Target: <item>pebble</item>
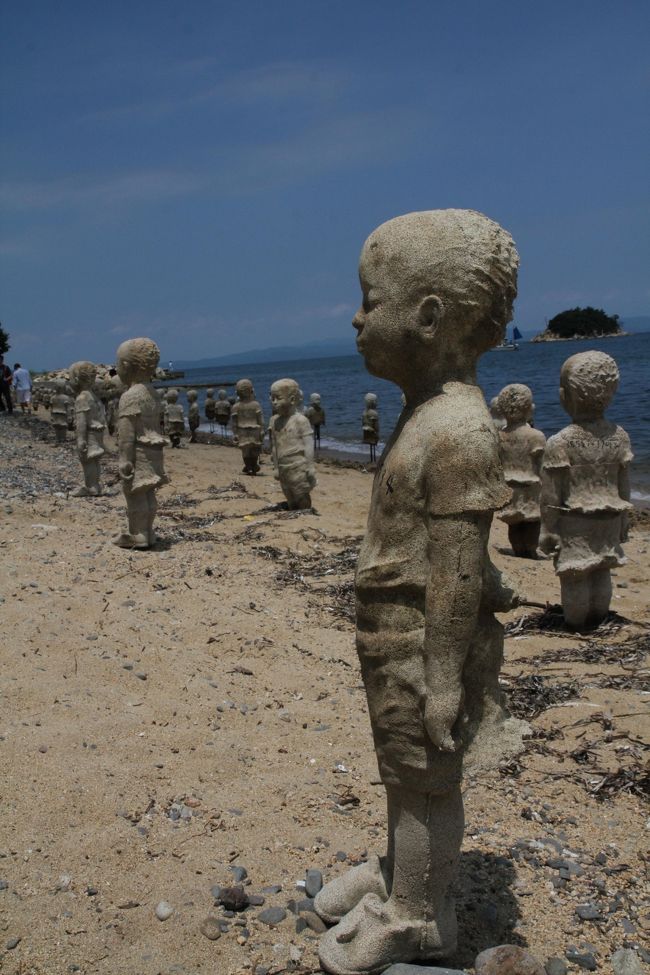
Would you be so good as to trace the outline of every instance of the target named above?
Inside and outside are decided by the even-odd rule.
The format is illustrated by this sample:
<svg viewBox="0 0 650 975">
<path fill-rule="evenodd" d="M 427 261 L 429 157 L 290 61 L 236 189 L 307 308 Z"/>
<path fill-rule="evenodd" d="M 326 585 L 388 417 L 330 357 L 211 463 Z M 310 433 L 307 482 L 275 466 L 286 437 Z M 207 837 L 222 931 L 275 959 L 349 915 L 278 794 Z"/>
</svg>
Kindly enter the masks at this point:
<svg viewBox="0 0 650 975">
<path fill-rule="evenodd" d="M 236 886 L 221 888 L 217 899 L 222 906 L 227 910 L 234 911 L 242 911 L 248 906 L 249 902 L 247 895 L 242 886 L 236 885 Z"/>
<path fill-rule="evenodd" d="M 3 891 L 8 889 L 8 882 L 0 879 L 0 891 Z"/>
<path fill-rule="evenodd" d="M 10 939 L 10 940 L 6 942 L 6 950 L 12 950 L 16 948 L 21 941 L 21 937 L 15 937 Z"/>
<path fill-rule="evenodd" d="M 282 884 L 273 884 L 262 888 L 262 894 L 276 894 L 282 891 Z"/>
<path fill-rule="evenodd" d="M 614 975 L 644 975 L 644 969 L 641 961 L 635 950 L 622 948 L 615 951 L 611 958 L 611 962 Z"/>
<path fill-rule="evenodd" d="M 535 958 L 522 948 L 514 945 L 503 945 L 482 951 L 477 957 L 474 962 L 476 975 L 545 975 L 544 968 Z"/>
<path fill-rule="evenodd" d="M 313 898 L 319 893 L 323 886 L 323 879 L 321 871 L 317 869 L 307 869 L 306 874 L 305 887 L 305 891 L 308 897 Z"/>
<path fill-rule="evenodd" d="M 435 967 L 426 967 L 402 963 L 398 963 L 385 970 L 384 975 L 467 975 L 464 971 L 454 969 Z"/>
<path fill-rule="evenodd" d="M 590 952 L 586 952 L 582 953 L 574 949 L 568 949 L 565 953 L 567 960 L 587 971 L 597 971 L 597 963 L 594 955 Z"/>
<path fill-rule="evenodd" d="M 234 880 L 236 884 L 240 884 L 247 879 L 248 875 L 247 869 L 242 866 L 238 866 L 230 866 L 230 870 L 233 875 Z"/>
<path fill-rule="evenodd" d="M 567 975 L 568 967 L 566 963 L 563 959 L 556 957 L 552 957 L 547 960 L 545 967 L 546 975 Z"/>
<path fill-rule="evenodd" d="M 221 928 L 218 919 L 208 916 L 201 923 L 199 929 L 201 934 L 202 934 L 208 939 L 212 941 L 218 940 L 221 936 Z"/>
<path fill-rule="evenodd" d="M 302 916 L 310 929 L 316 933 L 321 934 L 327 930 L 327 927 L 320 917 L 314 911 L 307 911 Z"/>
<path fill-rule="evenodd" d="M 155 909 L 155 914 L 160 921 L 166 921 L 174 912 L 174 907 L 168 902 L 163 900 L 158 903 Z"/>
<path fill-rule="evenodd" d="M 601 911 L 595 904 L 586 904 L 584 905 L 578 905 L 575 910 L 576 915 L 582 920 L 597 920 L 601 919 Z"/>
<path fill-rule="evenodd" d="M 258 920 L 265 924 L 272 926 L 276 925 L 284 921 L 287 916 L 287 912 L 283 908 L 275 906 L 276 907 L 270 907 L 261 912 L 257 916 Z"/>
<path fill-rule="evenodd" d="M 263 906 L 265 902 L 265 898 L 263 895 L 255 894 L 248 894 L 248 902 L 250 906 Z"/>
<path fill-rule="evenodd" d="M 343 851 L 337 851 L 335 855 L 335 859 L 339 862 L 345 862 L 347 859 L 347 853 Z"/>
</svg>

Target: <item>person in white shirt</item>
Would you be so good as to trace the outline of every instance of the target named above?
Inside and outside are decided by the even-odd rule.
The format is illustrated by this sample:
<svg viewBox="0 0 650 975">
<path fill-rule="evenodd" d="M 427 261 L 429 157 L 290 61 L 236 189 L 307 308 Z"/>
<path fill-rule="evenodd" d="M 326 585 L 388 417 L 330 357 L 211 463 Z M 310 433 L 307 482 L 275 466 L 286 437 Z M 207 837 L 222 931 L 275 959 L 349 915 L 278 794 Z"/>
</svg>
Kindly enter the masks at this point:
<svg viewBox="0 0 650 975">
<path fill-rule="evenodd" d="M 23 413 L 27 412 L 31 412 L 31 392 L 32 388 L 31 377 L 29 371 L 21 366 L 19 362 L 14 365 L 13 380 L 17 403 L 19 404 Z"/>
</svg>

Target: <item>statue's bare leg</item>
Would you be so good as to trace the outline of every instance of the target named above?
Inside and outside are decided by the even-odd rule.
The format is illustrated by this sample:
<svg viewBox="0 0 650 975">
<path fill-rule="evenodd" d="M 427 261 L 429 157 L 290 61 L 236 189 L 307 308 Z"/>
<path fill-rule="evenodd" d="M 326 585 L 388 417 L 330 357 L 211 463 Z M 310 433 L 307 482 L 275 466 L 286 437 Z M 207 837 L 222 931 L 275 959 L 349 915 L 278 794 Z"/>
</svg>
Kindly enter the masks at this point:
<svg viewBox="0 0 650 975">
<path fill-rule="evenodd" d="M 144 491 L 124 493 L 127 507 L 128 531 L 113 538 L 113 543 L 120 547 L 143 549 L 150 547 L 149 535 L 150 515 L 148 494 L 153 494 L 155 499 L 155 493 L 152 489 L 150 492 Z"/>
<path fill-rule="evenodd" d="M 322 968 L 333 975 L 376 975 L 393 963 L 446 958 L 455 952 L 457 934 L 455 913 L 450 888 L 456 874 L 464 826 L 462 797 L 459 784 L 442 795 L 418 792 L 391 787 L 387 789 L 389 810 L 394 824 L 394 862 L 390 895 L 384 902 L 376 893 L 369 893 L 333 928 L 322 937 L 319 952 Z"/>
<path fill-rule="evenodd" d="M 565 574 L 560 577 L 562 609 L 565 620 L 568 626 L 575 629 L 579 629 L 585 626 L 590 615 L 591 589 L 590 579 L 587 574 Z"/>
<path fill-rule="evenodd" d="M 609 568 L 604 568 L 591 573 L 589 577 L 590 585 L 590 605 L 589 620 L 592 624 L 596 625 L 603 621 L 608 614 L 612 597 L 612 587 L 611 574 Z"/>
</svg>

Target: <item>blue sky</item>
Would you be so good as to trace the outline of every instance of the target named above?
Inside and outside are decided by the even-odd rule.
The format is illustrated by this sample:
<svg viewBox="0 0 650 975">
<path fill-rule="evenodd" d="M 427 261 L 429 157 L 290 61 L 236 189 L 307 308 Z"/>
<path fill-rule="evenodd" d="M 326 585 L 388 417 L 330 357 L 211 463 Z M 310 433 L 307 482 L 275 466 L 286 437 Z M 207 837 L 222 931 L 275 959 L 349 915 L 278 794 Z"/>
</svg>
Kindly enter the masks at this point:
<svg viewBox="0 0 650 975">
<path fill-rule="evenodd" d="M 347 335 L 359 294 L 356 269 L 361 243 L 376 225 L 396 214 L 427 208 L 473 207 L 502 223 L 515 237 L 522 261 L 515 319 L 526 330 L 543 326 L 545 318 L 575 304 L 591 304 L 625 316 L 650 314 L 649 154 L 650 6 L 646 0 L 549 0 L 542 4 L 516 0 L 238 0 L 100 0 L 24 0 L 5 5 L 0 45 L 2 155 L 0 161 L 0 319 L 13 338 L 11 355 L 34 368 L 60 366 L 80 357 L 109 362 L 122 339 L 143 333 L 158 340 L 164 360 L 201 358 L 264 346 L 291 344 Z"/>
</svg>

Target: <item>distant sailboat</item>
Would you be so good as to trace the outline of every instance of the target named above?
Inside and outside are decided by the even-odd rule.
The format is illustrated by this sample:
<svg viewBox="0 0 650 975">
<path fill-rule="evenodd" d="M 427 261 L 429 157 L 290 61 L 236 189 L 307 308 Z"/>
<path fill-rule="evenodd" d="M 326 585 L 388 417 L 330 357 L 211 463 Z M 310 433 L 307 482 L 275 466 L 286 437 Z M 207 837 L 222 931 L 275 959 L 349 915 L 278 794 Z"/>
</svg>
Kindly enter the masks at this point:
<svg viewBox="0 0 650 975">
<path fill-rule="evenodd" d="M 522 335 L 516 326 L 513 329 L 512 339 L 508 340 L 507 335 L 501 345 L 495 347 L 496 350 L 507 351 L 517 351 L 519 348 L 518 341 L 522 340 Z"/>
</svg>

